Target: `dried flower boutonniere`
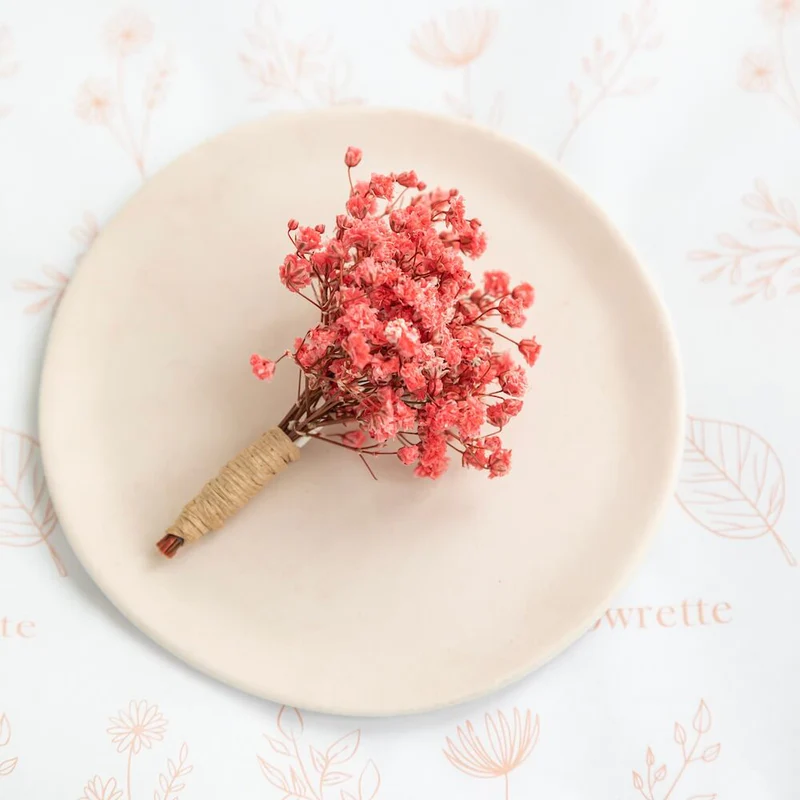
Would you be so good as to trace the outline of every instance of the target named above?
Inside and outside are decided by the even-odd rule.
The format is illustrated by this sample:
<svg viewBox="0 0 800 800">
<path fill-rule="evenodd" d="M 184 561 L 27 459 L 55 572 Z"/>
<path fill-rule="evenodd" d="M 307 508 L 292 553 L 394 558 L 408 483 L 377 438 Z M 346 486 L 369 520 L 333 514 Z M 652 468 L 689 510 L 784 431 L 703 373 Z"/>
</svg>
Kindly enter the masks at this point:
<svg viewBox="0 0 800 800">
<path fill-rule="evenodd" d="M 467 218 L 464 200 L 456 189 L 429 191 L 413 171 L 386 175 L 372 174 L 369 180 L 353 182 L 352 169 L 361 162 L 361 150 L 350 146 L 345 154 L 350 190 L 345 212 L 337 216 L 332 235 L 324 239 L 325 226 L 306 227 L 291 219 L 287 228 L 293 249 L 280 267 L 281 283 L 319 309 L 319 322 L 275 360 L 255 355 L 250 360 L 255 376 L 269 381 L 282 359 L 293 360 L 300 370 L 298 397 L 281 422 L 238 455 L 188 504 L 157 546 L 169 558 L 184 544 L 218 528 L 300 454 L 299 447 L 313 439 L 352 450 L 367 463 L 370 457 L 393 455 L 422 478 L 440 478 L 455 452 L 464 466 L 486 471 L 491 479 L 509 473 L 512 451 L 504 447 L 498 434 L 521 409 L 527 385 L 526 373 L 507 349 L 497 350 L 497 343 L 511 343 L 530 367 L 537 361 L 541 347 L 533 337 L 517 340 L 497 329 L 500 324 L 516 330 L 525 324 L 524 311 L 534 303 L 534 288 L 526 282 L 512 287 L 505 271 L 488 271 L 477 289 L 463 259 L 480 257 L 487 247 L 479 219 Z"/>
</svg>

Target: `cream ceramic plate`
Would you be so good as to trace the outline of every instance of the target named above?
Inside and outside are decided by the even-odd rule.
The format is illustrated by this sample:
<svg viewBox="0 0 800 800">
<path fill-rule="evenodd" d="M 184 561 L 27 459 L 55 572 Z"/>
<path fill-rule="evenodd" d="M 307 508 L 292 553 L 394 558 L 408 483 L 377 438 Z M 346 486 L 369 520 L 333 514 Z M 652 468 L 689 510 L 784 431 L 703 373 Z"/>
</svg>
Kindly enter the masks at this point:
<svg viewBox="0 0 800 800">
<path fill-rule="evenodd" d="M 585 631 L 638 562 L 671 490 L 678 455 L 682 414 L 679 366 L 666 315 L 633 253 L 596 207 L 559 172 L 532 153 L 486 131 L 444 119 L 407 112 L 353 111 L 278 116 L 240 127 L 188 153 L 149 181 L 101 233 L 66 294 L 52 332 L 41 389 L 41 438 L 50 488 L 69 542 L 102 590 L 136 626 L 179 657 L 223 681 L 272 700 L 338 713 L 383 714 L 420 711 L 472 698 L 515 680 L 554 656 Z M 524 412 L 506 431 L 515 456 L 512 474 L 498 481 L 455 467 L 439 482 L 422 481 L 397 462 L 381 459 L 375 483 L 355 456 L 317 442 L 224 530 L 166 562 L 153 545 L 181 506 L 230 456 L 282 416 L 296 389 L 291 367 L 266 386 L 250 377 L 250 353 L 279 353 L 312 322 L 305 303 L 282 289 L 276 268 L 287 251 L 286 219 L 330 223 L 347 197 L 342 155 L 348 143 L 365 149 L 361 172 L 415 169 L 428 184 L 459 187 L 491 238 L 480 268 L 503 268 L 536 286 L 538 299 L 528 329 L 544 344 Z"/>
</svg>

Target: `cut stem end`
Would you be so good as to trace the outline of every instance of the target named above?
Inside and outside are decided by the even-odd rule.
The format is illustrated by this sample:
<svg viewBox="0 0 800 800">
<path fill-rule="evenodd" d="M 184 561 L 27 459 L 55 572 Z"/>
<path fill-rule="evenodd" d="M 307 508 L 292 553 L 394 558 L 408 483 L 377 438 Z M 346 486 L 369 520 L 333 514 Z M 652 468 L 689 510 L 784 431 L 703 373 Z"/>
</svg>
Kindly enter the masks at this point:
<svg viewBox="0 0 800 800">
<path fill-rule="evenodd" d="M 171 559 L 184 544 L 184 539 L 173 534 L 165 534 L 157 543 L 158 550 L 166 557 Z"/>
</svg>

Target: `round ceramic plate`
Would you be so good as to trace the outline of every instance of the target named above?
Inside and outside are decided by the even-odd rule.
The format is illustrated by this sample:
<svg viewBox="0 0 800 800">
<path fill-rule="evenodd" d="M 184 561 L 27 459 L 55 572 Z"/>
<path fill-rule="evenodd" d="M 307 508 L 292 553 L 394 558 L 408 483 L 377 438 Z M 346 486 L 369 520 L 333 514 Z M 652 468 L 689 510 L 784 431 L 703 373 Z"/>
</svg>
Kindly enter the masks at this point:
<svg viewBox="0 0 800 800">
<path fill-rule="evenodd" d="M 663 308 L 634 254 L 597 208 L 555 168 L 525 149 L 484 130 L 441 118 L 400 111 L 352 110 L 282 115 L 237 128 L 187 153 L 150 180 L 101 233 L 67 290 L 51 334 L 41 392 L 41 439 L 50 489 L 64 529 L 79 558 L 102 590 L 135 625 L 166 648 L 208 674 L 259 696 L 303 707 L 347 714 L 390 714 L 424 710 L 473 698 L 520 678 L 577 639 L 597 617 L 640 559 L 672 488 L 681 437 L 682 401 L 676 349 Z M 168 561 L 153 546 L 184 503 L 227 459 L 283 416 L 296 391 L 296 375 L 288 364 L 269 385 L 251 378 L 250 353 L 279 353 L 310 327 L 314 309 L 281 287 L 277 269 L 287 251 L 286 219 L 331 225 L 348 194 L 342 153 L 350 143 L 365 150 L 360 172 L 414 169 L 431 185 L 457 186 L 489 235 L 488 251 L 475 267 L 505 269 L 536 286 L 537 300 L 526 329 L 544 345 L 524 410 L 503 433 L 514 452 L 512 474 L 498 481 L 454 465 L 440 481 L 421 480 L 392 458 L 376 461 L 377 483 L 353 454 L 317 442 L 226 527 Z"/>
</svg>

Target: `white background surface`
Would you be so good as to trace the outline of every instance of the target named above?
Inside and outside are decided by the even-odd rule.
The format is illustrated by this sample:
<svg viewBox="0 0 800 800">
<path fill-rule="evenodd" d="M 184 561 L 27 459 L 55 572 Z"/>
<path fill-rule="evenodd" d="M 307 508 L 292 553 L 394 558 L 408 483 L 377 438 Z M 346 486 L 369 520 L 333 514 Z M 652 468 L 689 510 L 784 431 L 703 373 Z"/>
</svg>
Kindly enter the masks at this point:
<svg viewBox="0 0 800 800">
<path fill-rule="evenodd" d="M 800 557 L 800 383 L 797 352 L 800 328 L 800 231 L 792 203 L 800 203 L 800 1 L 664 0 L 649 11 L 632 0 L 494 3 L 490 16 L 439 3 L 303 2 L 264 6 L 257 29 L 255 1 L 138 2 L 135 16 L 120 17 L 115 2 L 6 2 L 0 6 L 0 425 L 3 434 L 0 522 L 0 795 L 11 800 L 151 798 L 168 798 L 283 797 L 288 794 L 269 782 L 257 755 L 284 772 L 291 791 L 291 758 L 275 752 L 263 736 L 296 738 L 306 771 L 313 770 L 310 753 L 357 729 L 335 771 L 348 775 L 308 789 L 296 761 L 298 791 L 318 800 L 348 800 L 348 795 L 361 798 L 637 798 L 794 798 L 800 781 L 800 638 L 797 621 L 800 572 L 776 540 Z M 94 588 L 57 530 L 42 543 L 37 532 L 49 529 L 43 501 L 26 517 L 37 484 L 26 464 L 27 446 L 18 433 L 35 434 L 35 389 L 60 272 L 69 276 L 84 245 L 72 233 L 93 218 L 101 226 L 142 182 L 137 153 L 148 175 L 203 138 L 276 109 L 326 105 L 333 80 L 337 99 L 469 114 L 554 158 L 603 205 L 649 265 L 669 305 L 683 350 L 690 415 L 740 426 L 695 425 L 695 442 L 707 436 L 702 455 L 691 445 L 679 496 L 686 501 L 704 475 L 728 522 L 693 504 L 696 521 L 675 501 L 645 565 L 596 630 L 540 672 L 496 697 L 418 718 L 361 721 L 304 715 L 304 726 L 288 711 L 277 726 L 278 707 L 215 684 L 165 654 L 135 631 Z M 484 714 L 502 712 L 512 725 L 514 708 L 539 716 L 539 737 L 531 753 L 506 773 L 497 756 L 486 780 L 464 774 L 441 751 L 468 719 L 489 750 Z M 107 117 L 124 147 L 103 121 L 91 125 L 79 113 L 84 83 L 107 80 Z M 167 53 L 171 64 L 163 95 L 150 113 L 148 141 L 140 148 L 151 72 Z M 111 741 L 127 720 L 109 721 L 141 701 L 150 712 L 140 738 Z M 599 38 L 611 57 L 599 84 L 581 66 Z M 270 63 L 295 64 L 298 48 L 305 53 L 301 70 L 278 70 L 268 91 L 255 76 Z M 630 54 L 621 19 L 626 12 L 647 28 Z M 689 257 L 696 250 L 742 254 L 741 277 L 727 261 Z M 109 24 L 135 31 L 126 56 L 109 38 Z M 192 771 L 169 783 L 168 758 L 177 761 L 182 744 Z M 561 153 L 574 116 L 569 83 L 581 89 L 580 124 Z M 701 737 L 693 759 L 685 764 L 674 723 L 685 728 L 688 748 Z M 652 776 L 665 764 L 664 780 L 647 783 L 647 747 L 654 753 Z M 713 466 L 721 435 L 729 478 Z M 757 179 L 775 202 L 772 214 L 754 192 Z M 700 278 L 725 262 L 730 265 L 710 283 Z M 759 497 L 756 477 L 765 464 L 768 476 Z M 775 270 L 771 285 L 748 283 Z M 442 34 L 437 41 L 425 27 L 432 19 Z M 415 30 L 426 45 L 412 50 Z"/>
</svg>

